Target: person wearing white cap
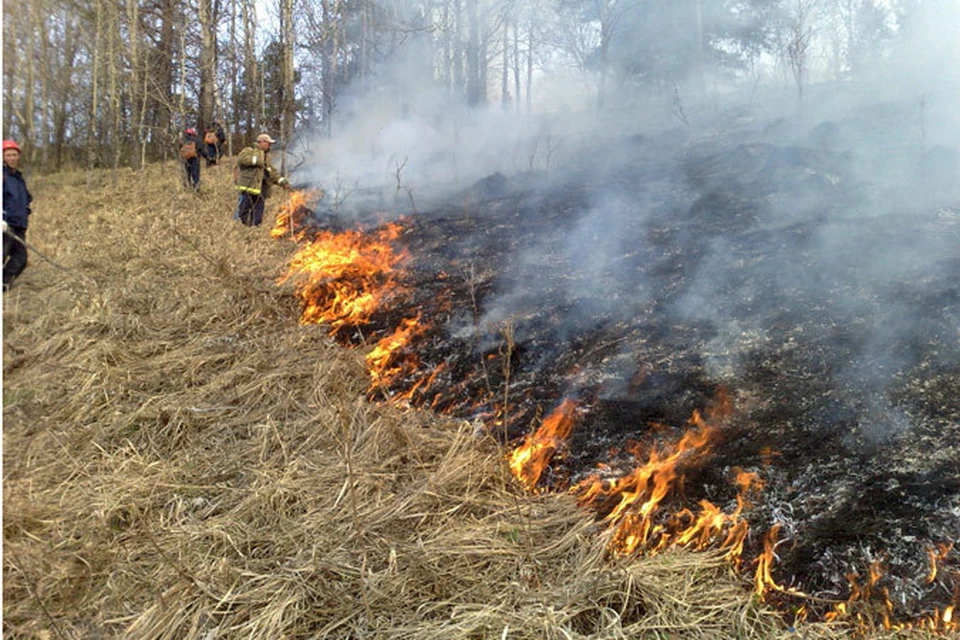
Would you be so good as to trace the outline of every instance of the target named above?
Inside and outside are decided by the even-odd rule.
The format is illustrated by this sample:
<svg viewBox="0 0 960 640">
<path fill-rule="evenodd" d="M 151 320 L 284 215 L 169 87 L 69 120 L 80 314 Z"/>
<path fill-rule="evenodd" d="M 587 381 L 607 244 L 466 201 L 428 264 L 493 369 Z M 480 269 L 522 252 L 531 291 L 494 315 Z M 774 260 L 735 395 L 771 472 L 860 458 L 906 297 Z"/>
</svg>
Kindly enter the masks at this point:
<svg viewBox="0 0 960 640">
<path fill-rule="evenodd" d="M 275 140 L 264 132 L 257 137 L 255 146 L 246 147 L 237 155 L 237 167 L 235 171 L 235 186 L 239 193 L 237 208 L 235 217 L 248 226 L 260 226 L 263 218 L 265 201 L 269 194 L 271 183 L 290 189 L 289 182 L 269 163 L 269 151 Z"/>
</svg>

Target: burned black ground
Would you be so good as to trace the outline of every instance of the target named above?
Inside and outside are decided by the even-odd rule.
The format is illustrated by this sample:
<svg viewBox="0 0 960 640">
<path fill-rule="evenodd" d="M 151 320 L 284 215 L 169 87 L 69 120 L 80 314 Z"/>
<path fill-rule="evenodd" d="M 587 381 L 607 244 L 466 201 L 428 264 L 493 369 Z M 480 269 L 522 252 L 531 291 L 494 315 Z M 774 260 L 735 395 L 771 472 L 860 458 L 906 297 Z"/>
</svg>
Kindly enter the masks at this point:
<svg viewBox="0 0 960 640">
<path fill-rule="evenodd" d="M 420 313 L 431 328 L 410 346 L 421 366 L 377 395 L 388 396 L 411 388 L 440 366 L 442 370 L 429 389 L 416 391 L 412 402 L 470 418 L 480 417 L 509 439 L 519 438 L 567 396 L 581 402 L 580 424 L 542 484 L 562 490 L 604 462 L 627 471 L 633 462 L 622 450 L 629 440 L 681 434 L 692 411 L 706 408 L 721 388 L 732 393 L 736 410 L 705 466 L 688 470 L 683 495 L 670 498 L 677 509 L 705 498 L 721 506 L 732 504 L 731 469 L 755 470 L 765 481 L 763 496 L 750 512 L 752 551 L 759 549 L 762 534 L 777 522 L 781 527 L 776 580 L 829 600 L 846 598 L 849 573 L 864 575 L 878 561 L 898 616 L 912 617 L 950 603 L 960 585 L 960 553 L 955 548 L 941 563 L 937 579 L 928 584 L 928 549 L 960 540 L 960 248 L 960 200 L 945 178 L 921 171 L 927 155 L 899 154 L 880 167 L 880 160 L 841 143 L 859 135 L 856 122 L 817 127 L 800 140 L 769 139 L 763 128 L 691 143 L 689 135 L 631 136 L 581 154 L 550 174 L 493 175 L 445 205 L 408 218 L 401 242 L 411 255 L 403 281 L 408 293 L 364 330 L 366 340 L 393 329 L 399 319 Z M 906 198 L 904 186 L 888 187 L 872 174 L 894 169 L 920 178 L 923 197 Z"/>
</svg>

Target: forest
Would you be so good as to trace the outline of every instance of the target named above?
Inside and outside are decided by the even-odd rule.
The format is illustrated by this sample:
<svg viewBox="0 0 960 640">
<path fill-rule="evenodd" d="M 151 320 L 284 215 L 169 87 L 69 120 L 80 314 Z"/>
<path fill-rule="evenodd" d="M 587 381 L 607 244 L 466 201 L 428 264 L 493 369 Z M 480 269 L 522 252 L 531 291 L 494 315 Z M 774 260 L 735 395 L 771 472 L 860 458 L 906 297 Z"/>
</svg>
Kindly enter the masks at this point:
<svg viewBox="0 0 960 640">
<path fill-rule="evenodd" d="M 248 141 L 262 129 L 279 136 L 286 149 L 307 147 L 314 136 L 334 136 L 371 102 L 403 115 L 429 104 L 445 114 L 494 106 L 523 117 L 564 108 L 598 110 L 628 106 L 636 99 L 654 97 L 684 122 L 688 106 L 741 88 L 788 87 L 802 103 L 806 86 L 825 82 L 862 86 L 912 56 L 918 39 L 937 53 L 938 42 L 957 38 L 941 17 L 956 7 L 952 0 L 682 0 L 673 3 L 631 0 L 176 0 L 37 0 L 3 4 L 3 126 L 5 137 L 19 140 L 29 165 L 46 171 L 67 167 L 135 167 L 172 156 L 176 139 L 185 126 L 203 127 L 217 120 L 231 133 L 231 149 Z"/>
</svg>

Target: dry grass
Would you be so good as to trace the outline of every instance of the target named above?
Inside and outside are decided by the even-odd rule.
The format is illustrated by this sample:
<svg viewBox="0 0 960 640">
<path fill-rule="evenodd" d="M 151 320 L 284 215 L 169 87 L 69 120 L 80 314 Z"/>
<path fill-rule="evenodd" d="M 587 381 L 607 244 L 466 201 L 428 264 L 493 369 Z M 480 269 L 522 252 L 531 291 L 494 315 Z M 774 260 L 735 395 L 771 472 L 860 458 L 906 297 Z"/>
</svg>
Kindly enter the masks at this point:
<svg viewBox="0 0 960 640">
<path fill-rule="evenodd" d="M 670 553 L 636 562 L 607 558 L 600 533 L 565 496 L 525 496 L 513 486 L 496 443 L 479 436 L 475 425 L 366 402 L 362 354 L 337 348 L 320 327 L 300 326 L 290 293 L 273 285 L 293 247 L 269 239 L 266 228 L 248 229 L 231 219 L 234 201 L 227 167 L 204 173 L 204 193 L 199 197 L 181 190 L 173 164 L 133 173 L 65 173 L 32 181 L 36 199 L 29 241 L 71 272 L 67 273 L 34 256 L 24 276 L 4 299 L 4 636 L 10 638 L 558 638 L 844 638 L 843 629 L 811 624 L 795 635 L 749 597 L 749 590 L 721 559 L 708 554 Z"/>
</svg>

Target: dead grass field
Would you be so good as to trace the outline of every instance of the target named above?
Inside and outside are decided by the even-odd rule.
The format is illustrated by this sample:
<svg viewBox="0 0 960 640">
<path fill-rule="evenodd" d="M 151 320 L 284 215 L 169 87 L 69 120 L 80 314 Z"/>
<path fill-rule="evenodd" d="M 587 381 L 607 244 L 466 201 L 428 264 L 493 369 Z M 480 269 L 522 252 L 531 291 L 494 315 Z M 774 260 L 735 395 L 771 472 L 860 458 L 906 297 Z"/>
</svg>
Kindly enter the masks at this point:
<svg viewBox="0 0 960 640">
<path fill-rule="evenodd" d="M 183 191 L 173 163 L 135 172 L 69 173 L 31 178 L 35 201 L 28 241 L 68 271 L 58 269 L 34 254 L 25 273 L 3 300 L 3 625 L 5 638 L 378 638 L 510 639 L 624 638 L 834 638 L 850 636 L 843 627 L 811 624 L 794 631 L 750 596 L 750 586 L 714 555 L 673 552 L 641 560 L 609 558 L 600 531 L 566 496 L 525 496 L 512 482 L 500 448 L 474 425 L 366 401 L 362 353 L 335 346 L 320 326 L 300 326 L 291 293 L 274 284 L 294 246 L 232 220 L 234 201 L 228 167 L 204 172 L 201 196 Z M 278 193 L 268 206 L 268 219 L 283 197 Z M 860 637 L 894 637 L 878 631 Z"/>
</svg>

